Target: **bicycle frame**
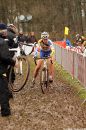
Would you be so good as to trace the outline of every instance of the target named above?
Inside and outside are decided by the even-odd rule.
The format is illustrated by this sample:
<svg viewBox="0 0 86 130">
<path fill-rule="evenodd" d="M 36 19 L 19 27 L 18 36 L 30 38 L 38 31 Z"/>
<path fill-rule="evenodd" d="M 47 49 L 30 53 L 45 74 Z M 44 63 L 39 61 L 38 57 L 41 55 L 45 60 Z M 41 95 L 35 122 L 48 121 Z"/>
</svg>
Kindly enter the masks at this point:
<svg viewBox="0 0 86 130">
<path fill-rule="evenodd" d="M 16 68 L 16 73 L 23 74 L 22 67 L 22 61 L 20 57 L 21 57 L 21 50 L 25 51 L 24 50 L 25 45 L 28 46 L 32 46 L 30 43 L 29 45 L 24 43 L 19 43 L 18 47 L 16 48 L 9 49 L 9 51 L 15 52 L 14 57 L 13 55 L 13 59 L 17 62 L 15 63 L 18 64 L 19 64 L 19 68 Z M 19 62 L 20 63 L 18 63 L 18 62 Z"/>
<path fill-rule="evenodd" d="M 42 92 L 44 95 L 47 91 L 48 93 L 49 87 L 48 85 L 49 81 L 49 77 L 47 76 L 49 76 L 48 63 L 48 59 L 52 57 L 49 57 L 45 58 L 47 57 L 43 58 L 43 65 L 42 69 L 40 73 L 40 83 Z"/>
<path fill-rule="evenodd" d="M 16 62 L 17 65 L 18 63 L 18 57 L 22 56 L 21 55 L 20 51 L 21 53 L 21 50 L 19 46 L 17 47 L 19 48 L 13 48 L 8 50 L 16 53 L 14 54 L 13 58 Z M 18 70 L 21 75 L 22 73 L 22 61 L 20 60 L 19 66 L 20 70 L 19 71 L 17 67 L 16 69 L 16 73 L 18 73 Z"/>
<path fill-rule="evenodd" d="M 48 69 L 47 68 L 47 61 L 48 60 L 44 59 L 44 68 Z"/>
<path fill-rule="evenodd" d="M 47 91 L 48 93 L 49 87 L 48 85 L 49 81 L 49 76 L 48 78 L 49 74 L 48 63 L 48 59 L 51 58 L 50 56 L 48 57 L 38 58 L 34 59 L 35 61 L 35 63 L 37 66 L 36 61 L 36 60 L 43 59 L 43 66 L 40 72 L 40 84 L 42 92 L 44 95 Z"/>
<path fill-rule="evenodd" d="M 16 65 L 19 67 L 13 67 L 15 68 L 11 67 L 10 66 L 9 79 L 9 85 L 10 89 L 14 92 L 19 92 L 21 89 L 22 91 L 22 89 L 25 85 L 27 82 L 29 76 L 30 70 L 30 65 L 28 59 L 26 55 L 23 56 L 21 53 L 21 49 L 23 49 L 18 46 L 17 48 L 13 48 L 8 50 L 14 52 L 14 57 L 12 58 L 16 61 Z M 12 83 L 12 76 L 13 70 L 15 75 L 15 81 L 14 79 Z"/>
</svg>

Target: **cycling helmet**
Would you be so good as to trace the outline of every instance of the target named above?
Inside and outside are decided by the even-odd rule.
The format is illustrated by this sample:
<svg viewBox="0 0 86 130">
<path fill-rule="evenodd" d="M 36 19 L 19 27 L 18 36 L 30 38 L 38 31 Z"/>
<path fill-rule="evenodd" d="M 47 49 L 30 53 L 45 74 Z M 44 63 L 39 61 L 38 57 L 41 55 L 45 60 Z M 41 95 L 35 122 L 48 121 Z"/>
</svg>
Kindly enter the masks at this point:
<svg viewBox="0 0 86 130">
<path fill-rule="evenodd" d="M 48 39 L 49 35 L 47 32 L 42 32 L 41 34 L 41 38 L 44 39 Z"/>
</svg>

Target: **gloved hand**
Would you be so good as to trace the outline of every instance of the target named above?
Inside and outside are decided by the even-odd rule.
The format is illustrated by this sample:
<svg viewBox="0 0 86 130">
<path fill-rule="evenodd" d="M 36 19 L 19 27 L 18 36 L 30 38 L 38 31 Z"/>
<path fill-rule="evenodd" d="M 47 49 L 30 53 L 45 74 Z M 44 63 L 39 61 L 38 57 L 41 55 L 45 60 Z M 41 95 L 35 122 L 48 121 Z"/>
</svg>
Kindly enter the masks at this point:
<svg viewBox="0 0 86 130">
<path fill-rule="evenodd" d="M 54 56 L 55 54 L 55 50 L 53 49 L 52 48 L 50 56 Z"/>
<path fill-rule="evenodd" d="M 34 42 L 34 47 L 36 47 L 37 43 L 38 42 Z"/>
<path fill-rule="evenodd" d="M 33 59 L 37 59 L 37 56 L 33 56 Z"/>
</svg>

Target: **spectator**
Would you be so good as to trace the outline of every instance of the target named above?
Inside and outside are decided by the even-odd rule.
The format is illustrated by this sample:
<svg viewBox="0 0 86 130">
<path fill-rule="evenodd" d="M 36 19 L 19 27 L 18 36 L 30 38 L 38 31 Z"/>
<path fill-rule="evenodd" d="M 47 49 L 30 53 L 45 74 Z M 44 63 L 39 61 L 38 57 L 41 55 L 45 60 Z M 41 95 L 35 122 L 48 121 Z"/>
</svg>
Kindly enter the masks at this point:
<svg viewBox="0 0 86 130">
<path fill-rule="evenodd" d="M 7 32 L 8 44 L 9 48 L 15 48 L 19 45 L 15 44 L 14 38 L 15 39 L 16 38 L 17 30 L 17 29 L 13 24 L 9 24 L 7 27 Z"/>
<path fill-rule="evenodd" d="M 75 45 L 75 51 L 78 53 L 83 53 L 85 48 L 84 47 L 83 42 L 84 44 L 84 39 L 80 34 L 76 34 L 75 38 L 76 38 L 74 43 Z"/>
<path fill-rule="evenodd" d="M 72 47 L 72 45 L 69 39 L 66 39 L 66 46 Z"/>
<path fill-rule="evenodd" d="M 3 116 L 7 116 L 11 115 L 10 107 L 9 102 L 9 96 L 8 81 L 6 75 L 6 74 L 8 70 L 8 65 L 14 66 L 15 64 L 15 63 L 10 56 L 9 52 L 8 45 L 5 40 L 5 38 L 7 34 L 7 26 L 5 24 L 1 23 L 0 24 L 0 97 L 1 111 L 1 115 Z"/>
<path fill-rule="evenodd" d="M 69 49 L 73 46 L 72 45 L 69 39 L 68 38 L 64 39 L 64 40 L 66 44 L 66 48 Z"/>
<path fill-rule="evenodd" d="M 19 47 L 18 46 L 18 44 L 17 42 L 16 44 L 14 39 L 16 39 L 17 31 L 17 29 L 15 25 L 11 24 L 10 23 L 7 27 L 7 36 L 8 42 L 7 40 L 8 46 L 10 49 L 15 48 Z M 15 76 L 14 69 L 12 69 L 12 76 L 11 74 L 12 77 L 11 78 L 13 83 L 15 79 Z M 11 67 L 10 66 L 7 73 L 7 77 L 9 81 L 9 74 Z M 12 52 L 11 50 L 10 55 L 12 59 L 13 57 L 15 52 Z M 9 96 L 13 97 L 12 94 Z"/>
<path fill-rule="evenodd" d="M 18 37 L 18 42 L 19 42 L 23 43 L 25 40 L 25 39 L 24 35 L 22 31 L 20 31 Z"/>
<path fill-rule="evenodd" d="M 28 33 L 25 33 L 24 37 L 25 39 L 26 44 L 28 41 Z"/>
<path fill-rule="evenodd" d="M 37 40 L 35 36 L 35 34 L 36 33 L 32 32 L 30 33 L 30 37 L 29 37 L 27 42 L 29 43 L 33 43 L 38 41 Z"/>
<path fill-rule="evenodd" d="M 80 44 L 80 46 L 83 45 L 86 40 L 86 38 L 85 37 L 80 35 L 81 34 L 76 34 L 75 39 L 76 37 L 75 42 L 75 44 L 79 46 Z"/>
</svg>

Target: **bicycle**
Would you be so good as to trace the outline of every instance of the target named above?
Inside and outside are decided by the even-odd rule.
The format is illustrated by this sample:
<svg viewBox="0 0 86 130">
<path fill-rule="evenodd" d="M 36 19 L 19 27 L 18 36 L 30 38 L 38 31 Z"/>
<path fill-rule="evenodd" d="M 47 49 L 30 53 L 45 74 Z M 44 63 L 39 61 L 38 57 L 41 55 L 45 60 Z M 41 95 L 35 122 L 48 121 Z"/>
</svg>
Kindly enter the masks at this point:
<svg viewBox="0 0 86 130">
<path fill-rule="evenodd" d="M 47 93 L 49 90 L 49 74 L 48 63 L 48 59 L 51 58 L 50 55 L 49 57 L 37 58 L 34 59 L 36 65 L 37 65 L 36 60 L 43 59 L 43 66 L 40 72 L 40 83 L 41 89 L 43 94 Z M 50 60 L 51 62 L 52 64 L 52 60 Z"/>
<path fill-rule="evenodd" d="M 23 48 L 18 46 L 18 48 L 13 48 L 8 50 L 11 51 L 15 52 L 14 59 L 16 60 L 17 66 L 18 67 L 12 67 L 10 68 L 9 77 L 9 86 L 10 90 L 12 90 L 14 92 L 18 92 L 23 89 L 26 84 L 29 77 L 30 69 L 30 64 L 27 57 L 24 53 L 22 55 L 21 52 L 23 52 L 22 49 Z M 15 79 L 13 81 L 12 79 L 13 71 L 15 75 Z M 25 45 L 29 46 L 30 45 L 24 44 L 21 45 Z"/>
</svg>

